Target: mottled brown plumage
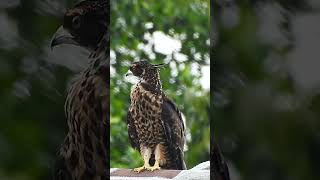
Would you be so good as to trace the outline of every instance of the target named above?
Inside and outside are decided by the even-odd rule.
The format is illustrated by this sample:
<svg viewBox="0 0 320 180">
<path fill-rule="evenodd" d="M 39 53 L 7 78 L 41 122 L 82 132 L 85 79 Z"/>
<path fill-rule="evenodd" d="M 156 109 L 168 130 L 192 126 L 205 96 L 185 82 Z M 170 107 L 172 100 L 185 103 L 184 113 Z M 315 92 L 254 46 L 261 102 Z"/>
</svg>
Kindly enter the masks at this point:
<svg viewBox="0 0 320 180">
<path fill-rule="evenodd" d="M 136 76 L 140 78 L 139 82 L 133 89 L 131 93 L 131 102 L 127 117 L 129 139 L 133 148 L 139 150 L 144 160 L 144 166 L 134 169 L 139 172 L 145 169 L 153 171 L 154 170 L 162 168 L 167 169 L 186 169 L 184 157 L 185 129 L 181 113 L 173 101 L 168 98 L 162 90 L 159 72 L 159 67 L 163 65 L 153 65 L 145 61 L 138 61 L 140 62 L 133 63 L 129 70 Z"/>
<path fill-rule="evenodd" d="M 52 41 L 52 47 L 62 44 L 74 44 L 88 49 L 91 53 L 89 57 L 90 62 L 87 68 L 74 78 L 68 91 L 67 98 L 65 104 L 65 112 L 67 120 L 68 130 L 64 143 L 62 144 L 58 153 L 54 171 L 54 180 L 98 180 L 107 179 L 109 171 L 109 146 L 108 142 L 109 136 L 109 32 L 108 28 L 109 22 L 108 16 L 109 8 L 109 4 L 106 0 L 92 1 L 87 0 L 79 3 L 65 13 L 63 27 L 59 28 Z"/>
</svg>

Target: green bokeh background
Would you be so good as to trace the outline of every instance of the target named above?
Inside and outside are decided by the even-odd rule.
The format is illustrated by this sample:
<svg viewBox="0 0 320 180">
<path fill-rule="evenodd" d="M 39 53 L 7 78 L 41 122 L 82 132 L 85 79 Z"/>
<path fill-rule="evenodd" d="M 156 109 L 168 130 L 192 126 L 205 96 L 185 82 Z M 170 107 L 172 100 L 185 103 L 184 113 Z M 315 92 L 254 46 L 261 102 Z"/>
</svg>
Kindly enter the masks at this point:
<svg viewBox="0 0 320 180">
<path fill-rule="evenodd" d="M 221 1 L 212 2 L 213 15 L 212 24 L 212 55 L 211 59 L 213 70 L 212 97 L 213 109 L 212 114 L 213 120 L 212 124 L 216 139 L 219 143 L 230 168 L 232 178 L 248 180 L 285 180 L 289 179 L 302 180 L 307 180 L 319 179 L 320 139 L 319 133 L 320 121 L 319 71 L 317 70 L 319 66 L 319 41 L 314 41 L 318 36 L 315 32 L 319 32 L 319 5 L 315 1 L 283 0 Z"/>
</svg>

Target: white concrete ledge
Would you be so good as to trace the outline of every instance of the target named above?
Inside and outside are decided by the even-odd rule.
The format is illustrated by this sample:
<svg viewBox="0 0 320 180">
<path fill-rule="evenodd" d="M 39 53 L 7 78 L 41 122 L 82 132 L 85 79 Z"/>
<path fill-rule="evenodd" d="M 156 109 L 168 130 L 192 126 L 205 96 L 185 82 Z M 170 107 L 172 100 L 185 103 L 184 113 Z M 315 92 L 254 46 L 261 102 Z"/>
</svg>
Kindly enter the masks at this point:
<svg viewBox="0 0 320 180">
<path fill-rule="evenodd" d="M 210 163 L 211 162 L 207 161 L 198 165 L 191 169 L 187 170 L 164 170 L 166 169 L 159 170 L 152 172 L 146 171 L 139 173 L 132 171 L 132 169 L 126 169 L 112 168 L 110 171 L 110 175 L 112 180 L 148 180 L 146 179 L 153 180 L 166 180 L 170 179 L 179 180 L 209 180 L 210 178 Z"/>
</svg>

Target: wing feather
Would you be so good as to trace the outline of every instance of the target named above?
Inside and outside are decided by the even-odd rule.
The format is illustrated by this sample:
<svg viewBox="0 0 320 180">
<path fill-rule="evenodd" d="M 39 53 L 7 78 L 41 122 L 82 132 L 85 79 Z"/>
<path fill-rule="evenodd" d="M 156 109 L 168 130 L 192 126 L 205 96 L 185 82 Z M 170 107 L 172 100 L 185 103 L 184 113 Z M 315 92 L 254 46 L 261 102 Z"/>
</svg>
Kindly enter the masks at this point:
<svg viewBox="0 0 320 180">
<path fill-rule="evenodd" d="M 168 150 L 171 155 L 171 158 L 173 158 L 174 168 L 177 169 L 186 169 L 186 166 L 184 160 L 184 154 L 183 150 L 185 141 L 185 129 L 183 120 L 181 114 L 180 110 L 177 107 L 172 100 L 170 100 L 167 96 L 163 96 L 162 115 L 161 114 L 162 124 L 164 128 L 168 143 Z"/>
<path fill-rule="evenodd" d="M 134 125 L 134 124 L 130 111 L 128 111 L 127 115 L 127 119 L 128 135 L 129 141 L 131 145 L 134 149 L 139 149 L 139 143 L 137 134 L 136 129 Z"/>
</svg>

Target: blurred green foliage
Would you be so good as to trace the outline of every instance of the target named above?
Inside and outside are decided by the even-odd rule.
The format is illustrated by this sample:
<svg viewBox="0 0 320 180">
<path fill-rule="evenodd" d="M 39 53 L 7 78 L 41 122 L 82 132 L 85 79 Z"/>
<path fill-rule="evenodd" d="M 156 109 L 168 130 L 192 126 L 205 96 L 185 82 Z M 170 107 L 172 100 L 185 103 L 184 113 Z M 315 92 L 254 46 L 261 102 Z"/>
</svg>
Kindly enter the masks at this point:
<svg viewBox="0 0 320 180">
<path fill-rule="evenodd" d="M 130 101 L 129 96 L 132 84 L 127 81 L 124 76 L 132 62 L 144 59 L 148 60 L 152 63 L 166 63 L 170 62 L 170 67 L 161 70 L 160 74 L 164 89 L 167 95 L 172 98 L 184 114 L 186 118 L 187 123 L 191 136 L 186 154 L 186 162 L 188 169 L 201 162 L 209 160 L 209 144 L 210 137 L 209 122 L 209 90 L 202 87 L 199 79 L 204 76 L 209 77 L 209 71 L 206 75 L 201 73 L 201 68 L 209 65 L 209 1 L 205 0 L 189 1 L 182 0 L 172 1 L 151 1 L 123 0 L 116 3 L 111 3 L 111 65 L 113 68 L 111 78 L 111 135 L 110 139 L 111 143 L 111 167 L 134 168 L 142 165 L 143 163 L 139 152 L 132 149 L 128 140 L 126 121 L 126 115 Z M 161 32 L 181 42 L 181 50 L 173 53 L 165 54 L 157 52 L 155 43 L 150 46 L 150 51 L 146 50 L 148 48 L 140 48 L 150 45 L 150 40 L 147 38 L 153 36 L 154 32 Z M 179 58 L 175 58 L 174 53 L 183 53 L 187 58 L 181 61 Z"/>
<path fill-rule="evenodd" d="M 0 27 L 1 31 L 0 40 L 0 111 L 0 179 L 19 180 L 51 179 L 51 169 L 56 151 L 63 140 L 66 126 L 63 109 L 65 92 L 68 78 L 71 77 L 71 71 L 66 67 L 53 63 L 49 63 L 49 49 L 51 36 L 60 24 L 59 16 L 61 10 L 51 7 L 51 9 L 45 8 L 46 3 L 50 8 L 51 4 L 45 1 L 36 0 L 20 1 L 13 0 L 11 1 L 1 1 L 0 6 Z M 62 7 L 67 6 L 61 1 L 59 2 Z"/>
<path fill-rule="evenodd" d="M 235 179 L 254 180 L 315 179 L 319 179 L 319 159 L 320 141 L 319 130 L 320 126 L 319 81 L 313 86 L 304 86 L 313 76 L 319 76 L 318 72 L 310 76 L 306 68 L 313 58 L 317 61 L 318 57 L 309 56 L 312 51 L 313 44 L 305 51 L 304 46 L 310 44 L 301 38 L 309 34 L 307 29 L 315 26 L 301 27 L 297 20 L 301 17 L 311 17 L 320 11 L 316 8 L 310 14 L 307 10 L 313 9 L 307 1 L 289 1 L 283 0 L 257 1 L 221 1 L 213 2 L 214 16 L 212 23 L 213 37 L 212 61 L 214 70 L 213 87 L 213 126 L 217 140 L 221 145 L 225 156 L 231 168 L 231 177 Z M 318 21 L 310 21 L 312 25 Z M 302 76 L 296 73 L 301 71 Z M 302 52 L 302 56 L 296 55 Z M 309 61 L 305 59 L 300 57 L 306 57 Z"/>
</svg>

